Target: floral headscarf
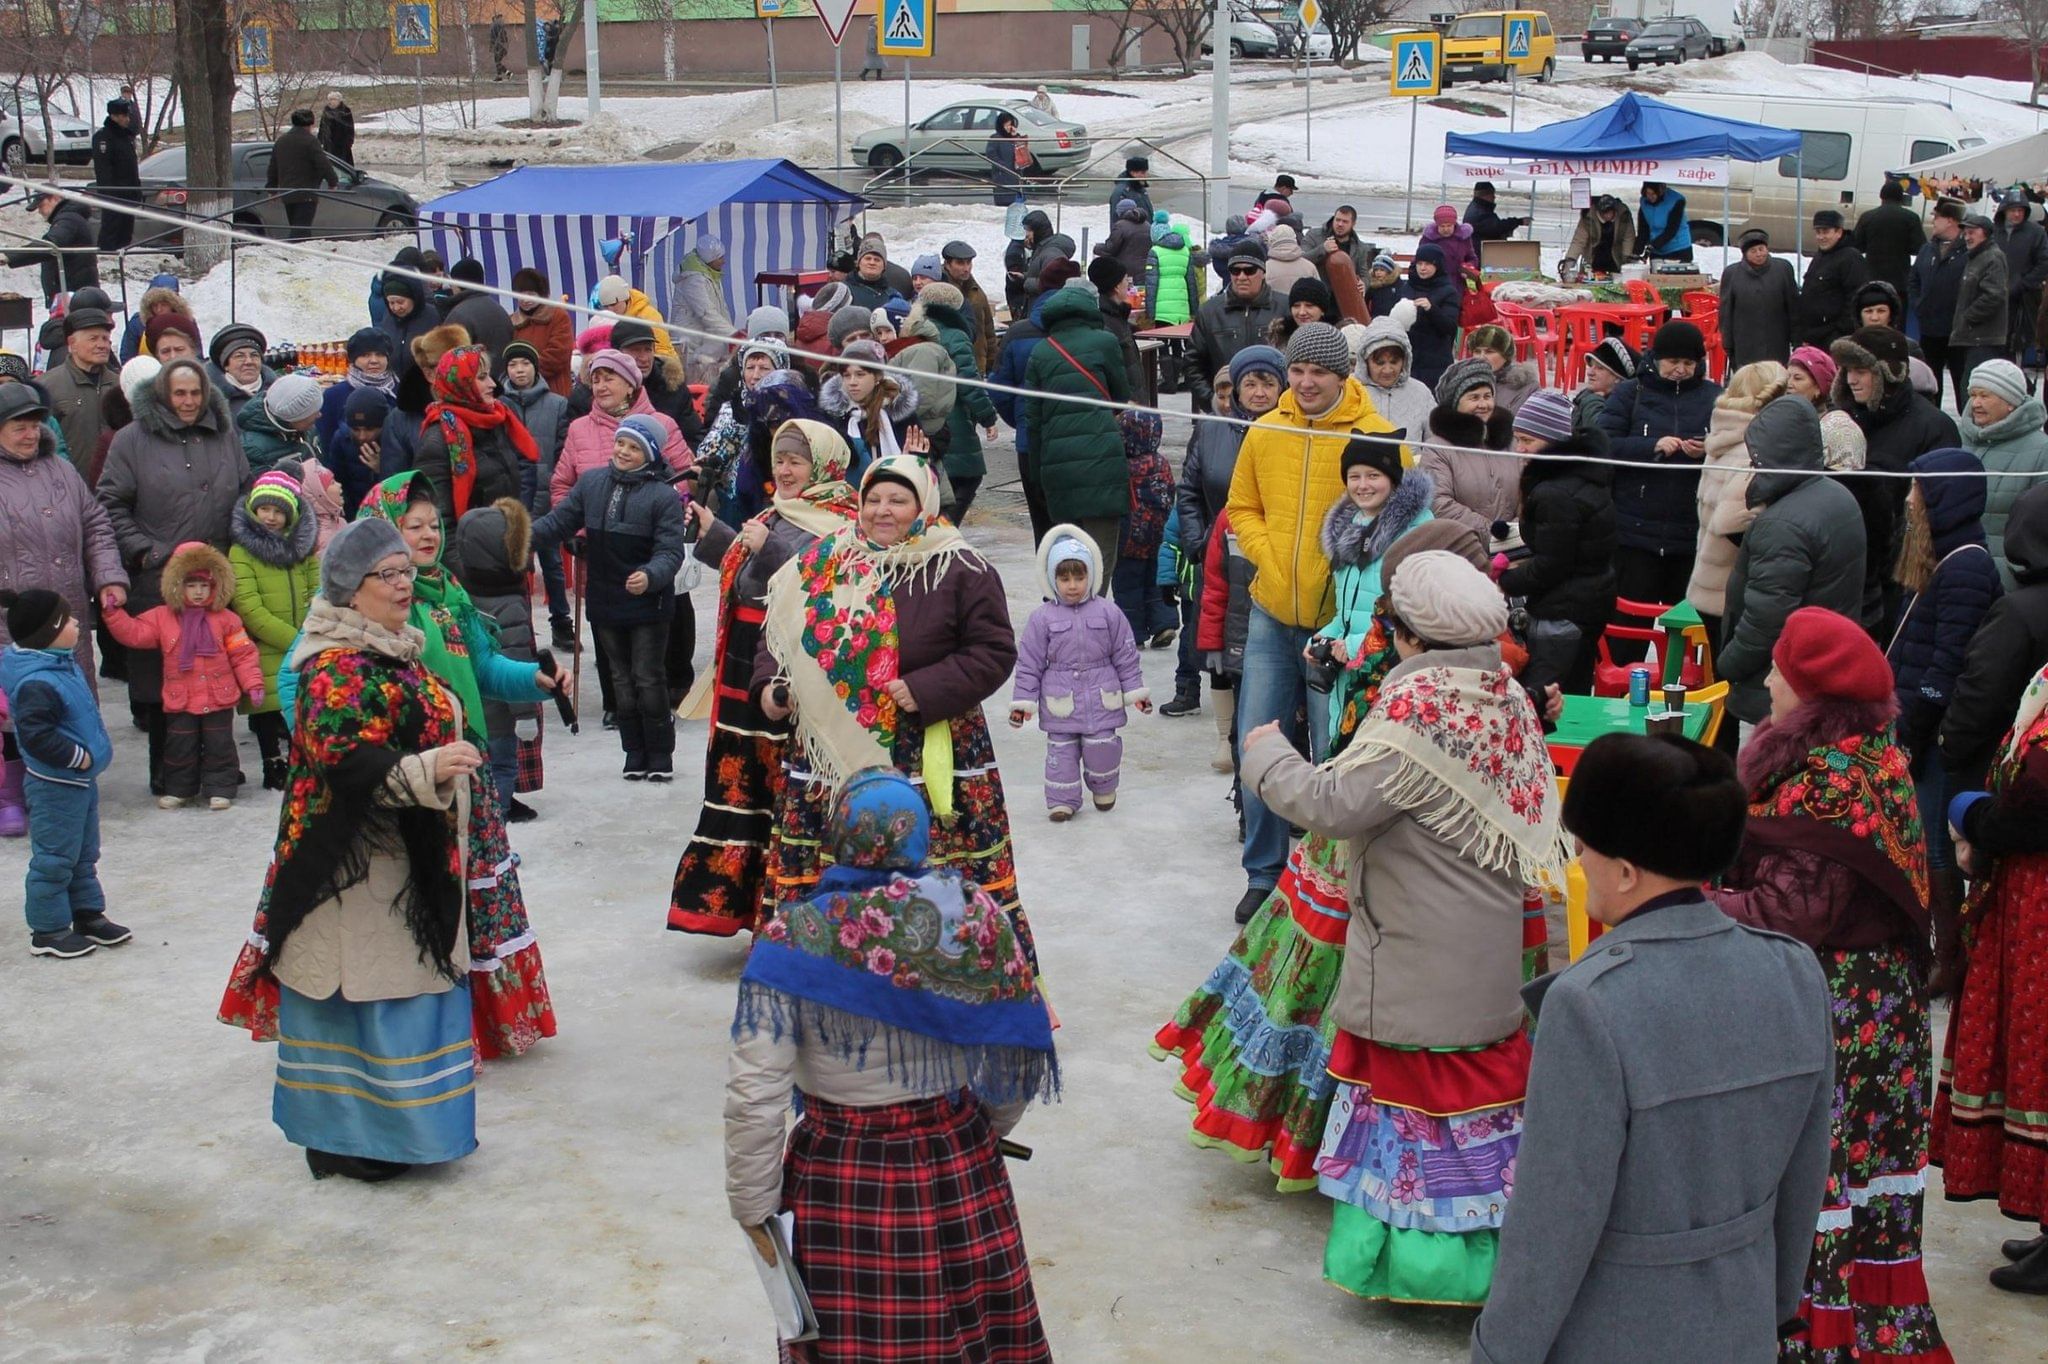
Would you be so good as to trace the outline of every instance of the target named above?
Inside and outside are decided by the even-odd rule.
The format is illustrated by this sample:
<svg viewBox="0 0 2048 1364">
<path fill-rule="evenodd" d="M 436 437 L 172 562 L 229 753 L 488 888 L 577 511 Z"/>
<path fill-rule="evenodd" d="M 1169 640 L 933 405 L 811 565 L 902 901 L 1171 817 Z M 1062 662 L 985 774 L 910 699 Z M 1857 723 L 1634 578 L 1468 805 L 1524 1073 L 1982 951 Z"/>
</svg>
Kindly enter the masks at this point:
<svg viewBox="0 0 2048 1364">
<path fill-rule="evenodd" d="M 959 555 L 973 553 L 957 529 L 940 517 L 936 476 L 928 461 L 907 455 L 874 461 L 863 476 L 862 494 L 882 479 L 905 482 L 918 494 L 923 513 L 899 543 L 885 547 L 869 542 L 856 523 L 832 533 L 778 571 L 769 587 L 765 627 L 766 643 L 788 677 L 796 703 L 799 739 L 813 771 L 836 785 L 864 768 L 891 762 L 899 715 L 885 688 L 899 675 L 899 644 L 896 590 L 908 582 L 937 583 Z"/>
<path fill-rule="evenodd" d="M 447 352 L 437 361 L 432 379 L 433 402 L 426 408 L 426 420 L 438 423 L 445 440 L 451 477 L 454 516 L 458 519 L 469 510 L 476 472 L 474 430 L 502 428 L 522 460 L 538 464 L 539 450 L 520 418 L 500 400 L 483 397 L 478 381 L 488 362 L 487 353 L 479 346 L 461 346 Z"/>
<path fill-rule="evenodd" d="M 878 1053 L 891 1079 L 928 1093 L 967 1088 L 995 1103 L 1057 1095 L 1059 1083 L 1050 1016 L 1015 925 L 993 899 L 955 870 L 926 870 L 930 818 L 917 788 L 895 769 L 870 768 L 852 777 L 838 796 L 828 825 L 834 858 L 811 897 L 780 907 L 756 939 L 741 981 L 733 1034 L 737 1039 L 770 1027 L 775 1037 L 820 1043 L 863 1070 Z M 877 1048 L 882 1029 L 895 1030 Z"/>
<path fill-rule="evenodd" d="M 837 532 L 858 517 L 858 499 L 854 489 L 844 481 L 852 455 L 844 439 L 827 424 L 807 419 L 792 419 L 781 424 L 776 430 L 770 450 L 793 439 L 802 443 L 811 461 L 810 481 L 797 497 L 774 496 L 773 513 L 822 538 Z"/>
<path fill-rule="evenodd" d="M 408 622 L 423 632 L 426 642 L 421 662 L 455 693 L 462 706 L 465 729 L 474 739 L 483 737 L 484 706 L 468 641 L 470 631 L 489 631 L 464 588 L 446 571 L 438 549 L 433 565 L 419 568 Z M 426 477 L 415 470 L 386 477 L 363 498 L 356 520 L 381 519 L 398 526 L 411 503 L 414 479 Z"/>
</svg>

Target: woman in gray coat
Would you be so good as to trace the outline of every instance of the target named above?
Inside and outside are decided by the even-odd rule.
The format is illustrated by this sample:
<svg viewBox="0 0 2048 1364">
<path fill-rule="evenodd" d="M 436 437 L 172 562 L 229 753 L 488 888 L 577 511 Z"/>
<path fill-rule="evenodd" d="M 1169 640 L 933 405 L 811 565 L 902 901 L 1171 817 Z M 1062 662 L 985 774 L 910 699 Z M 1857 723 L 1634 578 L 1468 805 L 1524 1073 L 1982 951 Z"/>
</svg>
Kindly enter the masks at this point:
<svg viewBox="0 0 2048 1364">
<path fill-rule="evenodd" d="M 135 615 L 162 603 L 160 580 L 164 565 L 180 545 L 196 540 L 223 550 L 228 543 L 233 512 L 252 479 L 226 399 L 197 360 L 177 360 L 165 366 L 148 389 L 137 389 L 130 399 L 135 420 L 114 436 L 97 489 L 134 589 L 126 606 Z M 129 651 L 130 708 L 148 730 L 151 792 L 159 795 L 164 733 L 161 654 L 148 650 Z"/>
<path fill-rule="evenodd" d="M 1513 1202 L 1502 1233 L 1491 1293 L 1472 1335 L 1473 1364 L 1607 1363 L 1684 1358 L 1690 1364 L 1749 1364 L 1778 1358 L 1780 1328 L 1798 1313 L 1828 1173 L 1834 1049 L 1825 981 L 1812 951 L 1797 941 L 1735 923 L 1701 896 L 1700 886 L 1734 861 L 1745 828 L 1746 796 L 1729 759 L 1681 738 L 1612 734 L 1586 746 L 1571 779 L 1562 821 L 1579 845 L 1590 916 L 1610 930 L 1573 966 L 1532 983 L 1522 992 L 1538 1022 Z"/>
</svg>

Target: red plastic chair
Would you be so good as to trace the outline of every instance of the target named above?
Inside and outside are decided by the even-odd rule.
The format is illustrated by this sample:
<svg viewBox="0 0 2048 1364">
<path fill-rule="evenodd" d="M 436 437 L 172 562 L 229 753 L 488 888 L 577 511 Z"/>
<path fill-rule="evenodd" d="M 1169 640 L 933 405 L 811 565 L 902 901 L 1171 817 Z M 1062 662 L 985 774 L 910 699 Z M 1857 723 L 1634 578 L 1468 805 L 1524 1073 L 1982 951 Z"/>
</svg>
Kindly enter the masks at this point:
<svg viewBox="0 0 2048 1364">
<path fill-rule="evenodd" d="M 1689 320 L 1693 321 L 1702 334 L 1707 354 L 1706 376 L 1716 382 L 1722 382 L 1727 360 L 1723 337 L 1719 329 L 1717 311 L 1691 316 Z"/>
<path fill-rule="evenodd" d="M 1536 366 L 1540 383 L 1545 383 L 1547 340 L 1538 333 L 1536 312 L 1511 303 L 1496 303 L 1497 323 L 1507 331 L 1515 343 L 1516 358 L 1533 361 Z"/>
<path fill-rule="evenodd" d="M 1573 392 L 1584 383 L 1587 357 L 1603 340 L 1603 328 L 1598 318 L 1576 310 L 1564 309 L 1554 314 L 1558 324 L 1559 386 Z"/>
<path fill-rule="evenodd" d="M 1633 303 L 1644 304 L 1661 304 L 1663 299 L 1651 281 L 1631 279 L 1623 282 L 1628 299 Z"/>
<path fill-rule="evenodd" d="M 1685 292 L 1681 297 L 1682 310 L 1687 317 L 1695 320 L 1706 315 L 1718 315 L 1719 297 L 1717 292 L 1702 290 Z"/>
<path fill-rule="evenodd" d="M 1657 620 L 1673 608 L 1669 605 L 1637 602 L 1617 597 L 1615 607 L 1617 619 L 1627 617 L 1642 621 L 1641 625 L 1610 622 L 1597 644 L 1592 695 L 1607 697 L 1627 696 L 1629 668 L 1634 664 L 1619 663 L 1612 656 L 1610 641 L 1619 640 L 1658 644 L 1660 649 L 1668 646 L 1666 632 L 1656 625 Z M 1680 670 L 1680 681 L 1690 689 L 1703 685 L 1704 674 L 1689 652 Z M 1653 687 L 1661 679 L 1653 677 Z"/>
</svg>

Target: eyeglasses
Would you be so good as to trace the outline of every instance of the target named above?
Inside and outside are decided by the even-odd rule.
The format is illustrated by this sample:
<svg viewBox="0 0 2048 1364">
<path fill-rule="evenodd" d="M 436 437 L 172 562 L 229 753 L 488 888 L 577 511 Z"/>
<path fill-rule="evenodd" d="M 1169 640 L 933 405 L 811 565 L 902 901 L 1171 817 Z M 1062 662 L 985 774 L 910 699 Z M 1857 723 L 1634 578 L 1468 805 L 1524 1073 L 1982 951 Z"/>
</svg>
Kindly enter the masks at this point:
<svg viewBox="0 0 2048 1364">
<path fill-rule="evenodd" d="M 1232 267 L 1229 272 L 1234 277 L 1243 277 L 1256 275 L 1264 272 L 1258 266 Z"/>
<path fill-rule="evenodd" d="M 407 565 L 401 568 L 381 568 L 373 570 L 370 576 L 376 577 L 388 587 L 394 589 L 402 585 L 410 585 L 418 576 L 417 566 Z"/>
</svg>

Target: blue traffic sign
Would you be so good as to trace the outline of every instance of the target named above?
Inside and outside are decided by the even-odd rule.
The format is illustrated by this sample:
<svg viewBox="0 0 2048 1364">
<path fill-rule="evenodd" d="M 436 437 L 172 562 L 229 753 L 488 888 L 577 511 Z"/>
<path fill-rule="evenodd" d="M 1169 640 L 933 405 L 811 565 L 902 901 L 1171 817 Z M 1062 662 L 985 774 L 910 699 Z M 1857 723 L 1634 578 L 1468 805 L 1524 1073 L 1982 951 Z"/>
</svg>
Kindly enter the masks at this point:
<svg viewBox="0 0 2048 1364">
<path fill-rule="evenodd" d="M 1509 60 L 1527 59 L 1531 56 L 1533 45 L 1533 20 L 1526 17 L 1511 17 L 1505 21 L 1505 53 Z"/>
<path fill-rule="evenodd" d="M 1391 78 L 1390 93 L 1394 96 L 1429 97 L 1439 94 L 1441 78 L 1441 35 L 1430 32 L 1395 35 L 1391 42 Z"/>
</svg>

